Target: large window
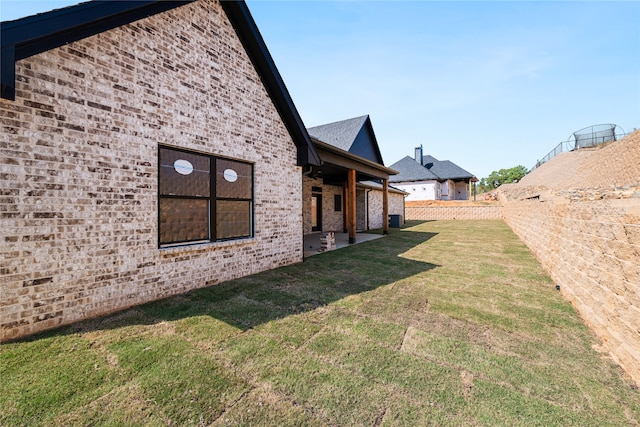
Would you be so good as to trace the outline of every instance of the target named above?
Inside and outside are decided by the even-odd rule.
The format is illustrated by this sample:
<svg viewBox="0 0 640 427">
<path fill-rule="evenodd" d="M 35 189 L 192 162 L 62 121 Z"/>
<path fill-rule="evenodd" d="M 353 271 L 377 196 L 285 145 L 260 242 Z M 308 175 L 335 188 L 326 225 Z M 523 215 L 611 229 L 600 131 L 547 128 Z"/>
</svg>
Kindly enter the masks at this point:
<svg viewBox="0 0 640 427">
<path fill-rule="evenodd" d="M 159 245 L 203 242 L 251 237 L 253 233 L 253 169 L 251 164 L 160 146 L 159 151 Z"/>
</svg>

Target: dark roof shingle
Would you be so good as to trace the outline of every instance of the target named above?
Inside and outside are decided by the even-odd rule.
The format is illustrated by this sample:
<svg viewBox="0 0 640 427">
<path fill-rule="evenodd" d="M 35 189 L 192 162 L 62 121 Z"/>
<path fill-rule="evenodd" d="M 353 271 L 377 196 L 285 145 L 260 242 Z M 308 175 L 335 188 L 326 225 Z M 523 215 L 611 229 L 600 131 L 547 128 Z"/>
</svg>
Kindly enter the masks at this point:
<svg viewBox="0 0 640 427">
<path fill-rule="evenodd" d="M 425 156 L 436 161 L 424 162 L 426 168 L 428 169 L 440 178 L 444 180 L 449 179 L 471 179 L 474 175 L 465 170 L 452 162 L 448 160 L 443 161 L 439 161 L 431 156 Z M 432 166 L 430 167 L 430 163 Z"/>
<path fill-rule="evenodd" d="M 357 117 L 336 122 L 308 128 L 309 135 L 321 141 L 346 151 L 349 151 L 358 134 L 364 125 L 368 117 L 367 114 L 363 116 Z"/>
<path fill-rule="evenodd" d="M 440 178 L 429 170 L 418 163 L 411 156 L 407 156 L 390 166 L 391 169 L 398 171 L 398 174 L 390 178 L 390 182 L 416 181 L 431 180 L 437 180 Z"/>
<path fill-rule="evenodd" d="M 398 174 L 389 179 L 391 182 L 434 180 L 444 181 L 449 179 L 453 180 L 460 179 L 470 179 L 475 176 L 449 160 L 441 161 L 430 155 L 426 155 L 422 157 L 424 166 L 417 162 L 414 158 L 407 156 L 390 166 L 390 168 L 398 171 Z"/>
</svg>

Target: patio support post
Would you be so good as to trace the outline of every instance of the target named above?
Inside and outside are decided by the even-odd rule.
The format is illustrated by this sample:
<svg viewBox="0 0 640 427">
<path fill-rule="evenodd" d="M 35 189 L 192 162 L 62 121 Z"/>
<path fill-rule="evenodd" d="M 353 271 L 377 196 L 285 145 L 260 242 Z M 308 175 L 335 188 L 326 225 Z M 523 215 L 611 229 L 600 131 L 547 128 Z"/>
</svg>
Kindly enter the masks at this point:
<svg viewBox="0 0 640 427">
<path fill-rule="evenodd" d="M 356 169 L 349 169 L 348 171 L 347 190 L 348 195 L 347 202 L 347 227 L 349 239 L 349 244 L 353 244 L 356 243 Z"/>
<path fill-rule="evenodd" d="M 383 205 L 382 214 L 383 234 L 385 235 L 389 234 L 389 218 L 388 213 L 389 215 L 388 202 L 388 179 L 382 179 L 383 187 Z"/>
</svg>

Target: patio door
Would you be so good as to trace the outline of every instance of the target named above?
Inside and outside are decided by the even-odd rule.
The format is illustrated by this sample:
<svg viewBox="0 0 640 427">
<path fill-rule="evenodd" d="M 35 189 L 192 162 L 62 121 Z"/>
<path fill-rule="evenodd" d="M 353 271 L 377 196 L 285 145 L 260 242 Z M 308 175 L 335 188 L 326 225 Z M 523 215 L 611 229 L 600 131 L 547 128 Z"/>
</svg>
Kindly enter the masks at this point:
<svg viewBox="0 0 640 427">
<path fill-rule="evenodd" d="M 312 231 L 322 231 L 322 194 L 313 194 L 311 202 L 311 219 Z"/>
</svg>

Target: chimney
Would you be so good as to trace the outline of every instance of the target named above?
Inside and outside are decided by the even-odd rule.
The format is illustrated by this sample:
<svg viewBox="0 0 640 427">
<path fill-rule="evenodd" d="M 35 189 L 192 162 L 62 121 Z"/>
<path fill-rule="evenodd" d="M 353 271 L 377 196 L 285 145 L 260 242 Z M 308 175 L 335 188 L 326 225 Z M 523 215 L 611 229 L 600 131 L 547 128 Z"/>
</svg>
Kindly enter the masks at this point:
<svg viewBox="0 0 640 427">
<path fill-rule="evenodd" d="M 422 145 L 418 146 L 420 147 L 415 147 L 415 161 L 421 164 L 422 165 L 423 158 L 422 149 Z"/>
</svg>

